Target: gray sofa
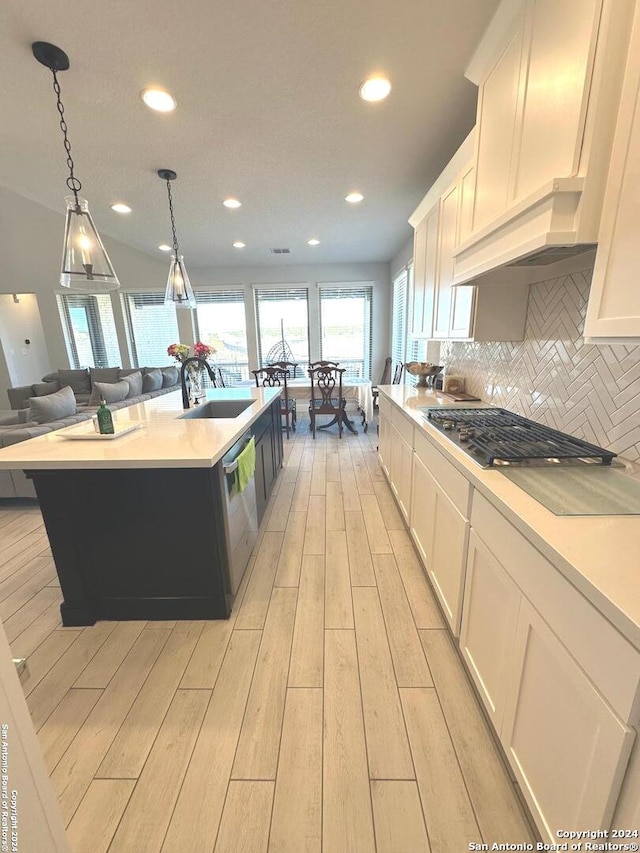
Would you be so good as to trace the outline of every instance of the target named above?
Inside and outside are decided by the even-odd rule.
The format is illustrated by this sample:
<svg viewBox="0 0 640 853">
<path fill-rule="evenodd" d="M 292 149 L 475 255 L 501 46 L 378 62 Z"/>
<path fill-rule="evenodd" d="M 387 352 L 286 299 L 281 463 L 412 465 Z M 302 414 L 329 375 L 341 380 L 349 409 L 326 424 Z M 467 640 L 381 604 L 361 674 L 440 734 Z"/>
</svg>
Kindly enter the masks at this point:
<svg viewBox="0 0 640 853">
<path fill-rule="evenodd" d="M 97 411 L 97 404 L 90 402 L 96 381 L 111 384 L 140 371 L 143 376 L 143 383 L 147 383 L 146 374 L 158 371 L 163 372 L 163 386 L 154 390 L 146 390 L 143 384 L 143 393 L 107 404 L 112 411 L 146 401 L 179 389 L 179 369 L 173 365 L 169 367 L 157 368 L 146 367 L 130 369 L 110 368 L 78 370 L 61 370 L 43 377 L 41 382 L 30 385 L 11 388 L 7 391 L 14 414 L 0 419 L 0 449 L 90 419 Z M 57 419 L 38 423 L 28 420 L 31 399 L 45 397 L 65 387 L 72 387 L 76 402 L 76 413 Z M 36 497 L 32 483 L 21 470 L 0 471 L 0 499 Z M 153 382 L 149 380 L 149 387 L 157 383 L 157 373 Z"/>
</svg>

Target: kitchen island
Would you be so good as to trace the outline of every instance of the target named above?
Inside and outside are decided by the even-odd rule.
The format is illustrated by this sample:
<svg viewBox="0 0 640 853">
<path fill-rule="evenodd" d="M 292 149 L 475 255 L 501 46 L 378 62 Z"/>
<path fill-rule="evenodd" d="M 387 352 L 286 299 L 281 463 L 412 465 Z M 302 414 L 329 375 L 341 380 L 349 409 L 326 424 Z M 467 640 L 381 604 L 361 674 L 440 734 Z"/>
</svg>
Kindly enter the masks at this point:
<svg viewBox="0 0 640 853">
<path fill-rule="evenodd" d="M 228 618 L 233 599 L 225 490 L 233 485 L 221 465 L 224 455 L 249 431 L 254 437 L 256 449 L 255 487 L 258 523 L 282 464 L 282 432 L 280 426 L 280 389 L 245 388 L 207 390 L 207 402 L 229 406 L 234 417 L 192 417 L 205 411 L 203 406 L 185 413 L 179 391 L 113 413 L 115 432 L 135 425 L 135 429 L 112 440 L 68 440 L 65 434 L 93 431 L 91 420 L 0 450 L 0 469 L 22 468 L 34 482 L 64 597 L 60 612 L 65 626 L 90 625 L 101 619 L 135 620 L 211 619 Z"/>
</svg>

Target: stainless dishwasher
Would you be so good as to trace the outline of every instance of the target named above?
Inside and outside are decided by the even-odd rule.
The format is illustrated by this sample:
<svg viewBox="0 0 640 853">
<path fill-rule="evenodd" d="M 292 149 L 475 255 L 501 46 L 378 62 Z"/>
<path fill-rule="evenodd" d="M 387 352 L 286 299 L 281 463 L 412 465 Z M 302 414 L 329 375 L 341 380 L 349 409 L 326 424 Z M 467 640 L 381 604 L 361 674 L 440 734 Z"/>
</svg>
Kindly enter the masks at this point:
<svg viewBox="0 0 640 853">
<path fill-rule="evenodd" d="M 232 596 L 236 595 L 257 538 L 258 525 L 255 482 L 254 476 L 242 492 L 238 492 L 236 481 L 237 458 L 252 438 L 251 432 L 247 431 L 224 456 L 220 464 L 221 488 L 223 496 L 223 505 L 226 546 L 228 561 L 228 593 Z"/>
</svg>

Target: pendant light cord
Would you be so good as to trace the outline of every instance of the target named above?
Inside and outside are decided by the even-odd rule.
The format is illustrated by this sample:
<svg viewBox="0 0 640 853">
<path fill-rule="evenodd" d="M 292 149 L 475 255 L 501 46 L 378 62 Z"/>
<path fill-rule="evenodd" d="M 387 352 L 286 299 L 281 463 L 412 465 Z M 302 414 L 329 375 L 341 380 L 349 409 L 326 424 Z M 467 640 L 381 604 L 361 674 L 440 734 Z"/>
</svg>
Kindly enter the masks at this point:
<svg viewBox="0 0 640 853">
<path fill-rule="evenodd" d="M 53 80 L 53 88 L 56 95 L 57 107 L 60 117 L 60 126 L 63 136 L 65 150 L 67 154 L 67 165 L 69 169 L 69 176 L 66 180 L 67 187 L 70 189 L 74 196 L 77 210 L 79 208 L 79 203 L 78 194 L 82 187 L 80 180 L 74 176 L 74 163 L 71 152 L 71 145 L 67 133 L 68 129 L 64 115 L 64 107 L 61 98 L 61 91 L 55 68 L 52 68 Z"/>
<path fill-rule="evenodd" d="M 173 207 L 173 202 L 171 188 L 171 184 L 169 180 L 166 180 L 170 214 L 173 237 L 173 249 L 177 260 L 179 251 Z"/>
</svg>

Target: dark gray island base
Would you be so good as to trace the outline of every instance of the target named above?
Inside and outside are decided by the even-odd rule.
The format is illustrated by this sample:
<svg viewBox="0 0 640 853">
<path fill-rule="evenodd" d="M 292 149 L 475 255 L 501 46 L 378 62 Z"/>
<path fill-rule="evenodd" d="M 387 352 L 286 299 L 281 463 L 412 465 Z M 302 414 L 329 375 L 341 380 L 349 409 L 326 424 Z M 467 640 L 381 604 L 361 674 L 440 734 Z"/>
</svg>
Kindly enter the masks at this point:
<svg viewBox="0 0 640 853">
<path fill-rule="evenodd" d="M 228 618 L 233 601 L 230 591 L 223 511 L 222 479 L 219 464 L 211 468 L 134 468 L 31 471 L 54 558 L 64 600 L 60 608 L 64 626 L 88 626 L 99 620 L 179 620 Z M 250 426 L 256 442 L 256 490 L 259 522 L 282 464 L 282 436 L 279 399 Z"/>
</svg>

